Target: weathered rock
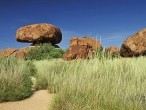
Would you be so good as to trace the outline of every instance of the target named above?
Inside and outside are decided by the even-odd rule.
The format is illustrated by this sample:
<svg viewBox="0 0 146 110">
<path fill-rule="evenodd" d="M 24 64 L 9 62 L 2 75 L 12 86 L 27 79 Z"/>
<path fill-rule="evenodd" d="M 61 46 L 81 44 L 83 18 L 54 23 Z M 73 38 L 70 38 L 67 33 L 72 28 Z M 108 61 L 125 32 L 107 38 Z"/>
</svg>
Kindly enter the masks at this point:
<svg viewBox="0 0 146 110">
<path fill-rule="evenodd" d="M 17 58 L 22 59 L 26 59 L 26 54 L 23 50 L 19 49 L 21 50 L 17 50 L 13 55 L 14 56 Z"/>
<path fill-rule="evenodd" d="M 26 47 L 18 49 L 18 51 L 24 51 L 26 53 L 32 49 L 36 47 L 37 46 L 29 46 L 27 47 Z"/>
<path fill-rule="evenodd" d="M 119 48 L 115 46 L 111 46 L 107 48 L 105 48 L 105 51 L 106 55 L 117 56 L 121 55 L 120 54 L 120 48 Z"/>
<path fill-rule="evenodd" d="M 21 48 L 14 52 L 12 55 L 20 59 L 26 59 L 27 52 L 29 51 L 33 48 L 35 48 L 35 46 L 31 46 L 27 47 Z"/>
<path fill-rule="evenodd" d="M 97 50 L 101 50 L 103 49 L 101 45 L 97 40 L 87 37 L 79 38 L 75 37 L 71 39 L 70 42 L 70 46 L 66 53 L 63 55 L 63 58 L 66 60 L 81 59 L 87 59 L 92 56 L 95 52 Z"/>
<path fill-rule="evenodd" d="M 4 57 L 15 56 L 17 58 L 22 59 L 26 59 L 26 55 L 28 51 L 30 51 L 33 47 L 34 49 L 34 46 L 30 46 L 28 47 L 17 49 L 10 48 L 0 51 L 0 57 Z"/>
<path fill-rule="evenodd" d="M 146 29 L 144 29 L 140 31 L 136 33 L 136 34 L 132 36 L 127 38 L 123 43 L 120 50 L 120 55 L 124 57 L 132 57 L 136 56 L 134 57 L 141 56 L 145 56 L 146 54 Z"/>
<path fill-rule="evenodd" d="M 7 57 L 13 54 L 17 49 L 11 48 L 7 48 L 7 49 L 0 51 L 0 57 Z"/>
<path fill-rule="evenodd" d="M 73 37 L 70 42 L 70 47 L 74 45 L 79 45 L 90 46 L 94 49 L 97 49 L 102 50 L 103 48 L 99 41 L 96 40 L 90 37 L 83 37 L 81 38 Z"/>
<path fill-rule="evenodd" d="M 53 44 L 56 44 L 61 42 L 62 38 L 62 34 L 59 28 L 56 27 L 50 24 L 33 24 L 31 25 L 25 26 L 18 29 L 16 33 L 16 38 L 18 42 L 22 42 L 35 43 L 33 44 L 38 43 L 44 43 L 49 42 Z"/>
<path fill-rule="evenodd" d="M 86 46 L 78 45 L 74 45 L 70 47 L 64 55 L 64 59 L 67 60 L 80 59 L 80 58 L 83 59 L 89 58 L 89 55 L 88 54 L 90 50 L 90 47 Z"/>
</svg>

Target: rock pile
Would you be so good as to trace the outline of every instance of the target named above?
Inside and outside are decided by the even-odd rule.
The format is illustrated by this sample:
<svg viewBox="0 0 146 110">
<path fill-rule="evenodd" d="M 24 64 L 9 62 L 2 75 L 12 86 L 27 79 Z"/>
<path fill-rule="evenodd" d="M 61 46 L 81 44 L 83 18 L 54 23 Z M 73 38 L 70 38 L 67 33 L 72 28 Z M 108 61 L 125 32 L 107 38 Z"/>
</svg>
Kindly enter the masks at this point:
<svg viewBox="0 0 146 110">
<path fill-rule="evenodd" d="M 84 59 L 88 58 L 93 55 L 96 50 L 102 50 L 103 48 L 99 41 L 96 40 L 89 37 L 85 37 L 81 38 L 73 37 L 70 41 L 70 45 L 68 50 L 67 51 L 64 55 L 63 58 L 66 60 L 80 59 Z"/>
</svg>

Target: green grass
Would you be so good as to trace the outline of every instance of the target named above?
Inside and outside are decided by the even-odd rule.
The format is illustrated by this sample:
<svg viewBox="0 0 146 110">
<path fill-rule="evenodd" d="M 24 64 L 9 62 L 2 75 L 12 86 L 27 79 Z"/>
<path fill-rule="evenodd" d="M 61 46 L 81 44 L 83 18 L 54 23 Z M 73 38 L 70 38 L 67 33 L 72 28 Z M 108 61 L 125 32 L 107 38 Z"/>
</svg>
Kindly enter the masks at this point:
<svg viewBox="0 0 146 110">
<path fill-rule="evenodd" d="M 30 68 L 27 67 L 27 62 L 22 61 L 18 61 L 16 58 L 12 57 L 7 57 L 9 58 L 0 58 L 0 102 L 11 101 L 21 100 L 28 97 L 32 94 L 31 88 L 31 84 L 30 73 L 31 72 Z"/>
<path fill-rule="evenodd" d="M 69 62 L 61 60 L 51 60 L 47 61 L 47 60 L 35 62 L 36 68 L 38 69 L 37 78 L 37 87 L 41 89 L 42 88 L 48 88 L 49 92 L 57 94 L 52 104 L 51 109 L 54 110 L 146 110 L 146 68 L 145 61 L 146 63 L 146 58 L 139 57 L 141 58 L 133 58 L 129 59 L 129 58 L 110 59 L 100 60 L 96 59 L 88 60 L 78 60 Z"/>
</svg>

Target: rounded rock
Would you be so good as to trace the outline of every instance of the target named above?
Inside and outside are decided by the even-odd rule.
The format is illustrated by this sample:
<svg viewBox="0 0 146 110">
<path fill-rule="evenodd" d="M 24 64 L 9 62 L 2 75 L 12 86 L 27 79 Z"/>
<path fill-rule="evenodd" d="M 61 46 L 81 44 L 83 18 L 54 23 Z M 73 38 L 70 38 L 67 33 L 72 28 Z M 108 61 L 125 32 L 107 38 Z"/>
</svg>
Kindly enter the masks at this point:
<svg viewBox="0 0 146 110">
<path fill-rule="evenodd" d="M 142 56 L 146 56 L 146 28 L 142 30 L 141 30 L 132 36 L 128 37 L 123 43 L 120 50 L 120 55 L 123 57 L 135 57 Z"/>
<path fill-rule="evenodd" d="M 29 25 L 22 27 L 19 28 L 16 33 L 16 40 L 19 42 L 36 43 L 46 43 L 48 42 L 54 44 L 60 43 L 62 39 L 62 34 L 59 28 L 54 26 L 53 25 L 44 23 L 45 24 L 35 24 Z"/>
</svg>

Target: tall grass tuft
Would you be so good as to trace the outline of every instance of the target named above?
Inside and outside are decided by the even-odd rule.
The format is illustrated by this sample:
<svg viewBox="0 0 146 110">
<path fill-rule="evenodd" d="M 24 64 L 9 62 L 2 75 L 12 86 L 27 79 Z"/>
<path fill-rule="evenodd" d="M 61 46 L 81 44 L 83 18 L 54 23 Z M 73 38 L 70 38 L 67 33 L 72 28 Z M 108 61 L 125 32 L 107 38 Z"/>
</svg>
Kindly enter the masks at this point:
<svg viewBox="0 0 146 110">
<path fill-rule="evenodd" d="M 31 87 L 30 71 L 28 67 L 27 69 L 27 65 L 26 62 L 22 61 L 18 61 L 16 58 L 12 57 L 7 57 L 9 58 L 0 58 L 0 102 L 8 101 L 12 101 L 21 100 L 25 98 L 30 96 L 32 94 Z"/>
<path fill-rule="evenodd" d="M 43 61 L 35 62 L 35 64 L 38 69 L 38 79 L 42 79 L 38 84 L 41 88 L 41 82 L 45 81 L 46 86 L 50 92 L 57 93 L 51 108 L 53 110 L 146 110 L 146 64 L 145 66 L 146 59 L 141 57 L 142 58 L 135 58 L 127 59 L 129 58 L 107 59 L 101 60 L 97 59 L 87 60 L 80 60 L 72 61 L 68 62 L 60 60 Z"/>
</svg>

